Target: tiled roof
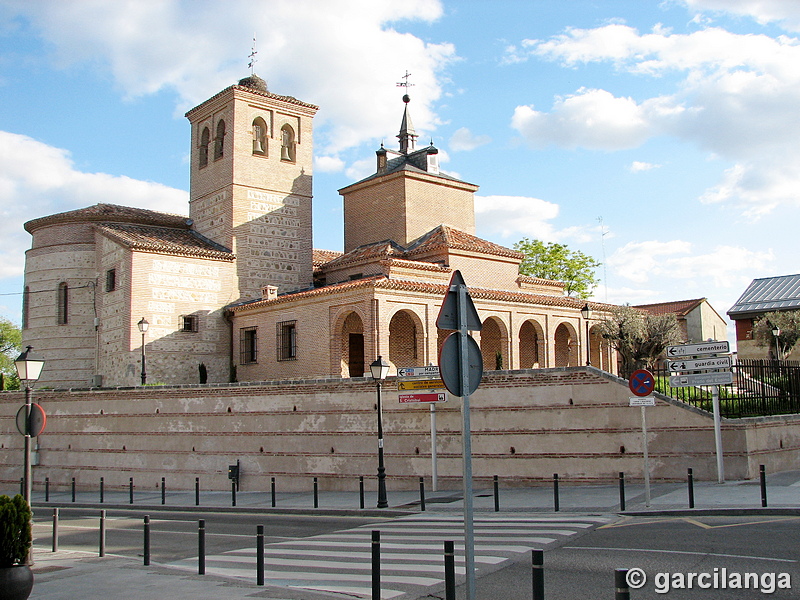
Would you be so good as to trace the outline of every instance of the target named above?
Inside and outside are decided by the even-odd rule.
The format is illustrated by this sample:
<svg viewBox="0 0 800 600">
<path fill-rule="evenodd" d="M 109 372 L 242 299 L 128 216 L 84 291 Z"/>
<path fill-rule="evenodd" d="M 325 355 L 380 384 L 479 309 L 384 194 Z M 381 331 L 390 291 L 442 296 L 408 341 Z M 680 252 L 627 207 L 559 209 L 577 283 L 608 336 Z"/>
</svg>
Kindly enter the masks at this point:
<svg viewBox="0 0 800 600">
<path fill-rule="evenodd" d="M 404 255 L 404 249 L 393 241 L 387 240 L 363 245 L 356 248 L 345 254 L 341 254 L 324 265 L 324 269 L 333 268 L 339 268 L 349 264 L 387 259 L 393 257 L 402 258 Z"/>
<path fill-rule="evenodd" d="M 317 249 L 312 249 L 312 261 L 314 268 L 319 267 L 327 263 L 336 258 L 340 257 L 344 253 L 337 251 Z"/>
<path fill-rule="evenodd" d="M 727 313 L 731 318 L 735 315 L 743 316 L 749 314 L 755 314 L 773 311 L 800 309 L 800 274 L 758 279 L 753 280 L 742 295 Z"/>
<path fill-rule="evenodd" d="M 521 259 L 525 256 L 519 252 L 483 239 L 446 225 L 440 225 L 422 236 L 411 242 L 406 249 L 406 257 L 422 254 L 443 248 L 448 248 L 472 251 L 487 254 Z"/>
<path fill-rule="evenodd" d="M 679 317 L 684 317 L 706 300 L 706 298 L 699 298 L 701 299 L 675 301 L 662 303 L 658 303 L 633 306 L 654 315 L 673 314 Z"/>
<path fill-rule="evenodd" d="M 244 90 L 250 93 L 295 105 L 312 110 L 316 112 L 319 108 L 318 106 L 301 101 L 294 97 L 279 95 L 266 91 L 261 91 L 252 87 L 244 85 L 232 85 L 222 90 L 199 105 L 194 107 L 185 113 L 185 117 L 189 118 L 190 115 L 201 107 L 218 98 L 230 90 Z"/>
<path fill-rule="evenodd" d="M 179 215 L 158 212 L 145 209 L 103 203 L 84 208 L 50 215 L 29 221 L 23 226 L 30 233 L 43 226 L 59 223 L 74 222 L 110 222 L 131 223 L 188 229 L 191 223 L 188 217 Z"/>
<path fill-rule="evenodd" d="M 101 223 L 96 226 L 102 233 L 119 243 L 134 250 L 207 258 L 232 261 L 235 257 L 231 251 L 191 230 L 143 225 L 112 223 Z"/>
</svg>

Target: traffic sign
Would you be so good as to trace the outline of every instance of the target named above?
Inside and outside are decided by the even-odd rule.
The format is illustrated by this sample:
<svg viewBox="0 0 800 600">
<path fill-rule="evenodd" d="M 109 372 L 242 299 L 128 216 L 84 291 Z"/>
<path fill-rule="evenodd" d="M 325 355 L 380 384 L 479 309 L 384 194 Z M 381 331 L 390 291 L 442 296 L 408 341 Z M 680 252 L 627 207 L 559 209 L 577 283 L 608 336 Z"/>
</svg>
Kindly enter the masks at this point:
<svg viewBox="0 0 800 600">
<path fill-rule="evenodd" d="M 464 279 L 459 270 L 455 270 L 453 274 L 436 321 L 437 328 L 447 330 L 459 330 L 459 314 L 463 311 L 466 324 L 466 329 L 470 331 L 481 331 L 482 325 L 479 316 L 467 289 Z M 463 288 L 464 292 L 463 307 L 461 304 L 459 288 Z"/>
<path fill-rule="evenodd" d="M 432 402 L 442 402 L 446 401 L 446 393 L 418 393 L 416 394 L 399 394 L 399 403 Z"/>
<path fill-rule="evenodd" d="M 446 338 L 440 350 L 439 359 L 442 380 L 447 390 L 455 396 L 462 397 L 474 393 L 480 383 L 483 372 L 483 360 L 480 348 L 472 337 L 466 336 L 467 346 L 467 390 L 462 389 L 462 374 L 460 350 L 460 336 L 459 332 L 453 332 Z"/>
<path fill-rule="evenodd" d="M 437 379 L 423 380 L 397 380 L 397 388 L 399 391 L 408 390 L 417 390 L 440 389 L 445 387 L 441 377 Z"/>
<path fill-rule="evenodd" d="M 415 367 L 410 367 L 398 368 L 397 377 L 414 377 L 418 376 L 435 377 L 439 377 L 439 367 L 435 365 L 429 365 L 431 366 Z"/>
<path fill-rule="evenodd" d="M 643 397 L 629 397 L 629 406 L 655 406 L 655 398 L 652 396 L 647 396 Z"/>
<path fill-rule="evenodd" d="M 674 346 L 668 346 L 666 350 L 666 354 L 668 358 L 674 358 L 712 354 L 725 354 L 730 352 L 729 341 L 711 341 L 703 343 L 678 345 Z"/>
<path fill-rule="evenodd" d="M 669 381 L 669 385 L 673 387 L 683 387 L 713 385 L 725 385 L 733 383 L 733 373 L 729 371 L 717 372 L 695 374 L 670 376 Z"/>
<path fill-rule="evenodd" d="M 36 437 L 41 434 L 45 427 L 46 423 L 46 415 L 44 409 L 36 403 L 32 403 L 30 411 L 29 426 L 26 433 L 25 423 L 26 417 L 26 406 L 23 405 L 19 410 L 16 416 L 16 422 L 17 428 L 21 435 L 29 434 L 32 437 Z"/>
<path fill-rule="evenodd" d="M 692 371 L 703 371 L 719 369 L 727 369 L 731 367 L 731 358 L 726 356 L 703 359 L 668 361 L 668 370 L 673 372 Z"/>
<path fill-rule="evenodd" d="M 653 393 L 655 385 L 655 379 L 652 373 L 645 369 L 639 369 L 632 373 L 629 380 L 629 389 L 637 396 L 642 397 L 647 396 Z"/>
</svg>

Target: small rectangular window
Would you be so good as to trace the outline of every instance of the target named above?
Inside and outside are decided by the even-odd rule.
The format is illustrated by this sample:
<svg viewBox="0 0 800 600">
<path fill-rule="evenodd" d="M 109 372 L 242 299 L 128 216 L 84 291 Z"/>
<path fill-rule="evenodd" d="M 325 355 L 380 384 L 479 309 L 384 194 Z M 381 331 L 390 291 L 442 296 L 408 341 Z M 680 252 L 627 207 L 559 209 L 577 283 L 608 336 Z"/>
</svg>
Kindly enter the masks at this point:
<svg viewBox="0 0 800 600">
<path fill-rule="evenodd" d="M 296 333 L 296 320 L 277 323 L 276 334 L 277 356 L 278 361 L 296 360 L 297 356 Z"/>
<path fill-rule="evenodd" d="M 110 292 L 116 290 L 116 269 L 110 269 L 106 271 L 105 290 L 106 292 Z"/>
<path fill-rule="evenodd" d="M 198 319 L 197 315 L 185 315 L 181 317 L 181 332 L 198 332 Z"/>
<path fill-rule="evenodd" d="M 69 318 L 69 288 L 66 282 L 59 283 L 57 290 L 57 323 L 60 325 L 64 325 L 68 324 Z"/>
<path fill-rule="evenodd" d="M 244 365 L 256 363 L 258 362 L 258 327 L 248 327 L 240 329 L 240 364 Z"/>
</svg>

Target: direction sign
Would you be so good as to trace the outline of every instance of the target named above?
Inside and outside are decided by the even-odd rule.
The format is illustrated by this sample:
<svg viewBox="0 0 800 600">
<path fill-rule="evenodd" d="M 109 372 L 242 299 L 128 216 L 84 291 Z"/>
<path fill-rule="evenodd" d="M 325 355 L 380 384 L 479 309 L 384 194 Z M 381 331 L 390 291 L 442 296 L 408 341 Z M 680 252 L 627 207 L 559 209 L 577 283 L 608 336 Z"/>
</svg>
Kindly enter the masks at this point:
<svg viewBox="0 0 800 600">
<path fill-rule="evenodd" d="M 397 377 L 414 377 L 418 376 L 437 377 L 439 376 L 439 367 L 435 365 L 429 365 L 431 366 L 398 368 L 397 373 Z"/>
<path fill-rule="evenodd" d="M 729 371 L 717 372 L 683 375 L 670 376 L 669 381 L 669 385 L 673 387 L 683 387 L 713 385 L 725 385 L 733 383 L 733 373 Z"/>
<path fill-rule="evenodd" d="M 668 370 L 673 372 L 690 371 L 700 371 L 720 369 L 727 369 L 731 367 L 731 358 L 726 356 L 703 359 L 668 361 Z"/>
<path fill-rule="evenodd" d="M 629 406 L 655 406 L 655 398 L 652 396 L 648 396 L 644 397 L 629 397 Z"/>
<path fill-rule="evenodd" d="M 445 387 L 441 377 L 437 379 L 423 380 L 397 380 L 397 388 L 399 391 L 408 390 L 417 390 L 440 389 Z"/>
<path fill-rule="evenodd" d="M 399 403 L 432 402 L 442 402 L 446 401 L 446 393 L 418 393 L 416 394 L 399 394 Z"/>
<path fill-rule="evenodd" d="M 668 346 L 666 350 L 666 354 L 668 358 L 674 358 L 712 354 L 725 354 L 730 352 L 729 341 L 710 341 L 710 342 L 672 346 Z"/>
<path fill-rule="evenodd" d="M 640 397 L 647 396 L 653 393 L 655 385 L 655 379 L 652 373 L 645 369 L 639 369 L 632 373 L 629 380 L 629 388 L 635 395 Z"/>
</svg>

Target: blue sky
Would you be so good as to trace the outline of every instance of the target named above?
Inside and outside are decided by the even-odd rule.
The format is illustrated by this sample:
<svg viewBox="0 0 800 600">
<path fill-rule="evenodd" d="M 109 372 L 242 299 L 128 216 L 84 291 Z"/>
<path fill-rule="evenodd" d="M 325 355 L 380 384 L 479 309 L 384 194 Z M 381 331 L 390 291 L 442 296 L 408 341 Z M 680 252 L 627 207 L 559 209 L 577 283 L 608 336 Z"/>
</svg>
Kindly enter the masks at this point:
<svg viewBox="0 0 800 600">
<path fill-rule="evenodd" d="M 445 171 L 481 186 L 476 198 L 478 236 L 509 246 L 524 236 L 563 243 L 603 261 L 596 300 L 635 304 L 706 297 L 723 316 L 753 278 L 797 273 L 797 231 L 800 185 L 800 4 L 783 0 L 667 0 L 663 2 L 556 0 L 503 1 L 453 0 L 264 0 L 260 1 L 152 0 L 0 0 L 0 236 L 0 315 L 19 323 L 24 253 L 31 241 L 21 224 L 39 216 L 105 202 L 187 214 L 189 131 L 185 111 L 246 75 L 253 34 L 258 38 L 256 71 L 276 94 L 292 95 L 321 107 L 315 122 L 314 247 L 340 250 L 343 237 L 341 199 L 336 190 L 373 172 L 378 145 L 394 148 L 403 108 L 398 82 L 410 71 L 413 122 L 423 144 L 433 139 Z"/>
</svg>

